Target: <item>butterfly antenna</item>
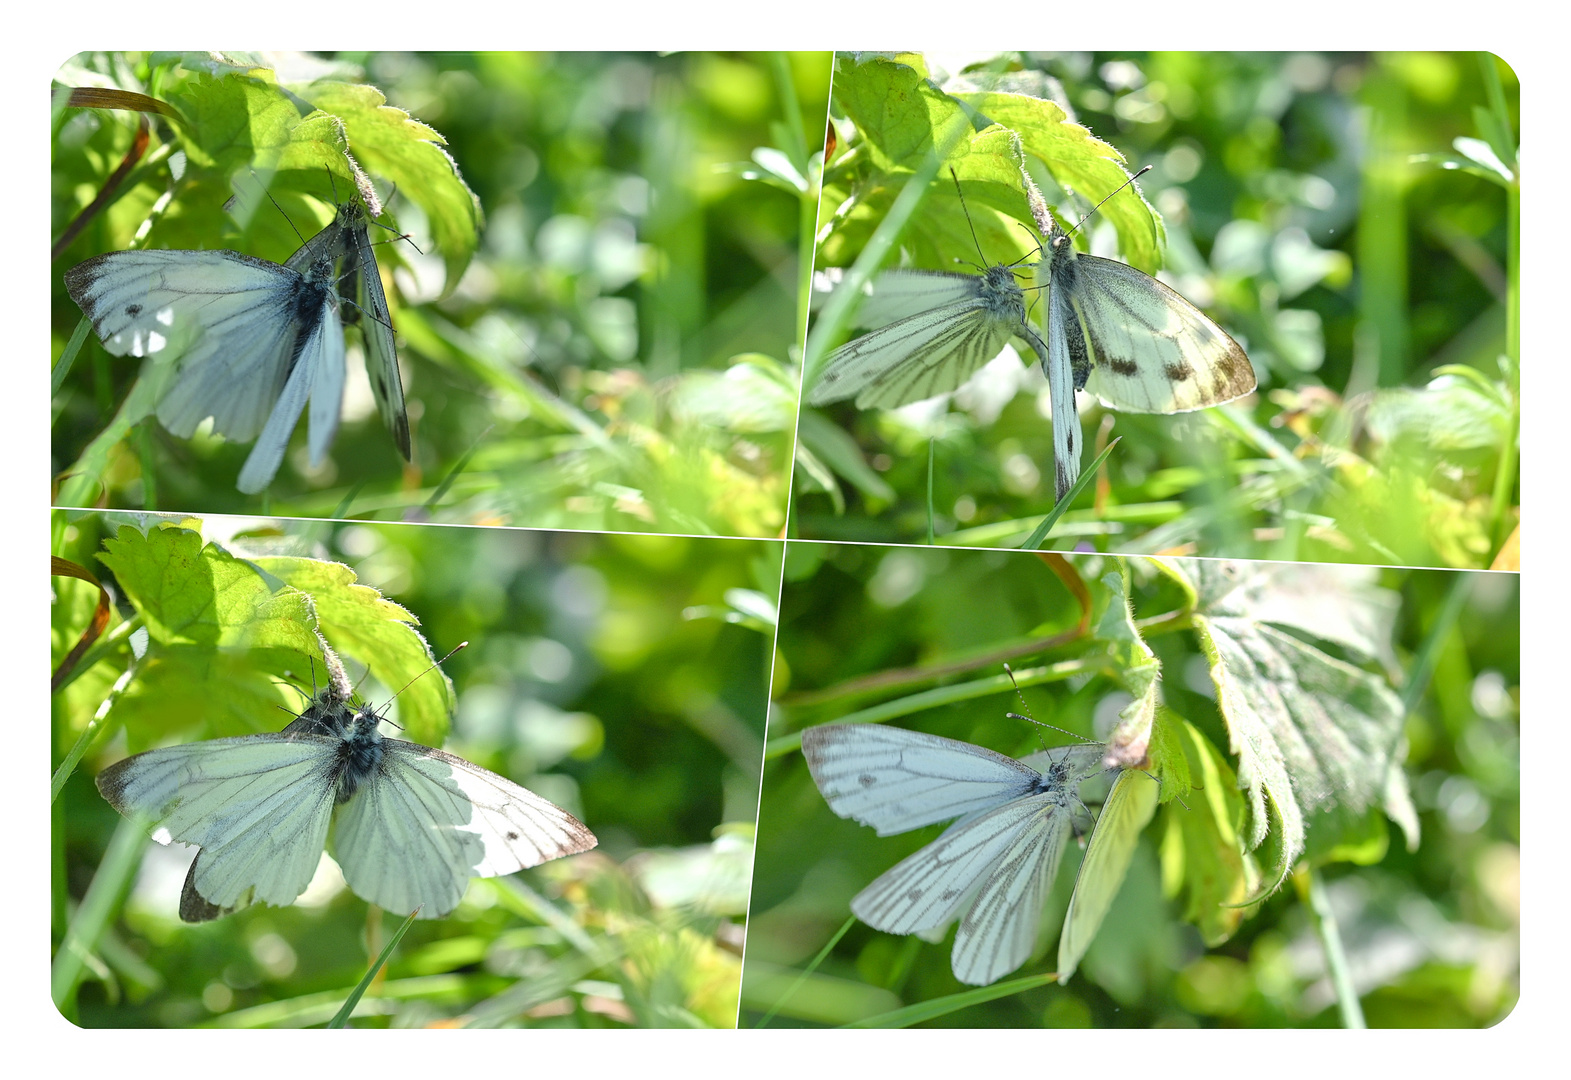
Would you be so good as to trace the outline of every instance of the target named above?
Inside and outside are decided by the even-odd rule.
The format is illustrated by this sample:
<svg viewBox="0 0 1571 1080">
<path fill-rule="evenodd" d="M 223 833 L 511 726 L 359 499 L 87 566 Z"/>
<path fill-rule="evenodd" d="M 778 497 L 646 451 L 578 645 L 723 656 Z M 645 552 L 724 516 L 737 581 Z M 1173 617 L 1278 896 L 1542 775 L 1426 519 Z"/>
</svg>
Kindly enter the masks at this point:
<svg viewBox="0 0 1571 1080">
<path fill-rule="evenodd" d="M 951 177 L 955 185 L 960 202 L 979 257 L 980 263 L 976 264 L 978 269 L 985 270 L 987 263 L 985 255 L 981 251 L 979 240 L 975 233 L 974 227 L 964 200 L 963 192 L 959 183 L 957 175 L 954 169 L 950 168 Z"/>
<path fill-rule="evenodd" d="M 262 191 L 295 233 L 301 244 L 305 243 L 305 239 L 278 201 L 271 193 L 269 188 L 263 185 Z M 226 211 L 230 209 L 236 197 L 232 197 L 225 205 Z M 253 170 L 251 174 L 253 179 L 261 186 L 261 181 Z"/>
<path fill-rule="evenodd" d="M 1091 745 L 1102 745 L 1095 740 L 1089 739 L 1077 733 L 1038 720 L 1031 716 L 1008 712 L 1007 717 L 1024 721 L 1042 727 L 1051 729 L 1080 740 Z M 1010 666 L 1006 663 L 1004 667 L 1024 707 L 1028 707 Z"/>
<path fill-rule="evenodd" d="M 1129 177 L 1125 181 L 1106 196 L 1091 209 L 1068 233 L 1072 234 L 1078 231 L 1085 223 L 1093 215 L 1108 201 L 1115 195 L 1124 188 L 1134 183 L 1141 176 L 1154 166 L 1148 164 Z"/>
<path fill-rule="evenodd" d="M 1024 263 L 1034 255 L 1040 260 L 1043 254 L 1041 242 L 1033 232 L 1025 225 L 1017 220 L 1014 223 L 1026 231 L 1033 247 L 1032 251 L 1009 265 L 1012 268 L 1017 267 Z M 1024 287 L 1024 291 L 1039 291 L 1049 286 L 1045 284 Z"/>
<path fill-rule="evenodd" d="M 429 666 L 410 680 L 396 693 L 390 697 L 387 704 L 389 704 L 411 686 L 416 681 L 432 670 L 438 667 L 458 651 L 467 646 L 469 642 L 465 641 L 455 646 L 449 653 Z"/>
</svg>

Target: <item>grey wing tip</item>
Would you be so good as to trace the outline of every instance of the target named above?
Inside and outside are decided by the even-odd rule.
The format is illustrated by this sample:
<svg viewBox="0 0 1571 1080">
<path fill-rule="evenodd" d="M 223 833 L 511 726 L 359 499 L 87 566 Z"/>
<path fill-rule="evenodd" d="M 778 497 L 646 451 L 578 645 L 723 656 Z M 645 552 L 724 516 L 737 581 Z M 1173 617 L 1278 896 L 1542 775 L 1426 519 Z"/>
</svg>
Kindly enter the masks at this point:
<svg viewBox="0 0 1571 1080">
<path fill-rule="evenodd" d="M 577 827 L 570 839 L 571 849 L 564 854 L 579 854 L 590 850 L 598 846 L 598 838 L 591 830 L 574 819 L 574 823 Z"/>
<path fill-rule="evenodd" d="M 395 417 L 390 427 L 391 433 L 395 443 L 405 461 L 412 461 L 410 430 L 406 416 Z"/>
<path fill-rule="evenodd" d="M 127 782 L 125 764 L 132 759 L 127 758 L 101 771 L 95 779 L 95 784 L 102 797 L 121 814 L 130 814 L 131 808 L 124 803 L 124 790 Z"/>
</svg>

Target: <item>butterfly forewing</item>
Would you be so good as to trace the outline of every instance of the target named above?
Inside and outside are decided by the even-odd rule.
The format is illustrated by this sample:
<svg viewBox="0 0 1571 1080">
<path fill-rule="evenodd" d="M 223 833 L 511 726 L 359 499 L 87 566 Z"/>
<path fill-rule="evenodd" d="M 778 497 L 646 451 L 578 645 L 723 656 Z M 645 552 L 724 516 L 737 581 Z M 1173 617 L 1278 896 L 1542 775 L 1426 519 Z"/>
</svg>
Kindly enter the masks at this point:
<svg viewBox="0 0 1571 1080">
<path fill-rule="evenodd" d="M 334 853 L 354 893 L 388 910 L 404 914 L 421 907 L 421 917 L 440 917 L 457 906 L 470 877 L 498 876 L 592 848 L 598 842 L 591 832 L 566 811 L 504 778 L 447 753 L 401 740 L 383 739 L 383 761 L 378 774 L 340 810 L 335 828 Z"/>
<path fill-rule="evenodd" d="M 288 268 L 230 251 L 155 251 L 110 252 L 73 267 L 66 275 L 67 290 L 90 318 L 111 354 L 143 356 L 156 353 L 172 342 L 178 342 L 177 370 L 165 375 L 172 383 L 158 404 L 158 418 L 171 433 L 188 438 L 202 421 L 212 416 L 216 433 L 241 442 L 255 437 L 287 377 L 299 328 L 292 318 L 300 299 L 301 275 Z"/>
<path fill-rule="evenodd" d="M 1016 760 L 975 745 L 928 734 L 874 724 L 828 724 L 806 729 L 802 736 L 803 753 L 815 782 L 834 813 L 874 827 L 879 835 L 890 835 L 970 814 L 1034 793 L 1042 785 L 1042 774 Z"/>
<path fill-rule="evenodd" d="M 364 339 L 366 369 L 378 408 L 399 451 L 407 461 L 411 456 L 410 435 L 391 319 L 381 278 L 363 217 L 357 211 L 354 225 L 348 230 L 348 247 L 343 260 L 345 290 L 352 292 L 361 313 L 359 323 Z"/>
<path fill-rule="evenodd" d="M 276 905 L 292 903 L 313 877 L 325 841 L 334 799 L 323 776 L 331 767 L 336 751 L 336 741 L 312 736 L 286 736 L 281 733 L 228 738 L 152 750 L 126 759 L 105 770 L 98 778 L 99 791 L 121 814 L 140 814 L 154 823 L 154 838 L 163 844 L 175 840 L 201 846 L 204 857 L 192 880 L 202 896 L 217 907 L 234 907 L 250 889 L 257 900 Z"/>
<path fill-rule="evenodd" d="M 1256 376 L 1244 351 L 1225 331 L 1172 289 L 1140 271 L 1119 262 L 1081 254 L 1078 258 L 1078 287 L 1073 294 L 1079 331 L 1085 336 L 1093 356 L 1085 389 L 1112 407 L 1124 411 L 1162 413 L 1190 411 L 1230 401 L 1256 389 Z"/>
<path fill-rule="evenodd" d="M 246 315 L 260 300 L 288 287 L 293 275 L 276 264 L 231 251 L 148 250 L 111 252 L 83 261 L 65 274 L 66 291 L 87 315 L 106 348 L 114 355 L 144 356 L 159 351 L 171 336 L 180 333 L 192 322 L 204 328 L 213 323 L 227 324 Z"/>
</svg>

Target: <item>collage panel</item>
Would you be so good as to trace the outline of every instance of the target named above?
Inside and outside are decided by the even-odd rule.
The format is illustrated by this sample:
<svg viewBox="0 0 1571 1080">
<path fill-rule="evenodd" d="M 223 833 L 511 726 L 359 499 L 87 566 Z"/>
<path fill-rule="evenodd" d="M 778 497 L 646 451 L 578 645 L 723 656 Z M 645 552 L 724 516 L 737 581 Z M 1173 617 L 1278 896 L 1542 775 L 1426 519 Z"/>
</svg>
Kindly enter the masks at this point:
<svg viewBox="0 0 1571 1080">
<path fill-rule="evenodd" d="M 828 94 L 830 53 L 152 53 L 81 53 L 55 74 L 51 110 L 52 496 L 54 505 L 742 536 L 780 536 L 785 528 L 819 152 Z"/>
<path fill-rule="evenodd" d="M 1515 574 L 1197 559 L 959 550 L 790 542 L 786 562 L 739 1023 L 741 1027 L 1485 1027 L 1501 1021 L 1517 1002 L 1519 947 L 1519 577 Z"/>
<path fill-rule="evenodd" d="M 815 323 L 807 344 L 791 537 L 1516 570 L 1519 483 L 1517 79 L 1508 64 L 1488 53 L 1013 53 L 836 53 L 815 267 Z"/>
<path fill-rule="evenodd" d="M 322 1027 L 355 1002 L 354 1027 L 734 1027 L 781 552 L 779 542 L 369 523 L 56 511 L 53 518 L 54 1002 L 79 1027 Z"/>
</svg>

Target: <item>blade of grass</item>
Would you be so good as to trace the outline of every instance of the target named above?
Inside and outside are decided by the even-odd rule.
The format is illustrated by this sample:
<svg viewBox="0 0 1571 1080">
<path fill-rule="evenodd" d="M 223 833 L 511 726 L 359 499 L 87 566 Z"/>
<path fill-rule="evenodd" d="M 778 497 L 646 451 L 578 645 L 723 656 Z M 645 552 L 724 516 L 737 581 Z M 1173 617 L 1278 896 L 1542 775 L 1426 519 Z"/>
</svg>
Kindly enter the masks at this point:
<svg viewBox="0 0 1571 1080">
<path fill-rule="evenodd" d="M 413 924 L 419 912 L 418 906 L 406 919 L 389 941 L 365 975 L 351 992 L 340 1009 L 327 1024 L 328 1029 L 341 1029 L 345 1027 L 355 1008 L 377 974 L 385 964 L 404 935 Z"/>
<path fill-rule="evenodd" d="M 754 1027 L 755 1030 L 762 1029 L 772 1020 L 779 1010 L 827 957 L 834 947 L 856 922 L 856 917 L 852 914 L 845 922 L 781 996 L 776 1001 Z"/>
<path fill-rule="evenodd" d="M 84 315 L 73 332 L 51 374 L 51 399 L 55 396 L 69 373 L 91 327 L 91 322 Z"/>
<path fill-rule="evenodd" d="M 493 428 L 494 424 L 483 430 L 434 490 L 422 508 L 428 512 L 433 510 L 445 495 L 456 479 L 460 476 Z"/>
<path fill-rule="evenodd" d="M 1080 476 L 1065 495 L 1053 508 L 1022 545 L 1022 550 L 1038 550 L 1045 541 L 1053 526 L 1079 495 L 1083 491 L 1093 482 L 1098 471 L 1120 441 L 1120 437 L 1112 440 L 1093 462 L 1089 468 L 1081 472 Z"/>
<path fill-rule="evenodd" d="M 116 681 L 105 699 L 53 775 L 51 782 L 51 804 L 57 798 L 65 783 L 92 743 L 105 727 L 104 721 L 117 701 L 139 672 L 143 659 L 137 656 Z"/>
<path fill-rule="evenodd" d="M 74 996 L 89 958 L 96 948 L 99 939 L 113 917 L 127 886 L 139 866 L 147 840 L 144 821 L 122 817 L 54 959 L 51 971 L 51 997 L 57 1008 L 67 1015 L 74 1013 Z"/>
<path fill-rule="evenodd" d="M 970 990 L 929 1001 L 917 1003 L 888 1013 L 866 1018 L 844 1025 L 848 1029 L 897 1029 L 944 1016 L 959 1010 L 1046 985 L 1057 980 L 1057 973 L 1046 973 Z"/>
<path fill-rule="evenodd" d="M 1310 868 L 1307 873 L 1307 899 L 1312 923 L 1324 950 L 1329 975 L 1334 989 L 1343 1026 L 1348 1029 L 1364 1029 L 1366 1025 L 1341 938 L 1338 924 L 1318 869 Z"/>
<path fill-rule="evenodd" d="M 860 300 L 864 286 L 884 260 L 940 170 L 942 164 L 971 129 L 962 117 L 958 117 L 947 132 L 934 134 L 934 149 L 911 175 L 853 264 L 829 297 L 809 333 L 803 368 L 802 397 L 805 402 L 818 380 L 830 342 L 839 334 L 852 313 L 851 306 Z"/>
</svg>

